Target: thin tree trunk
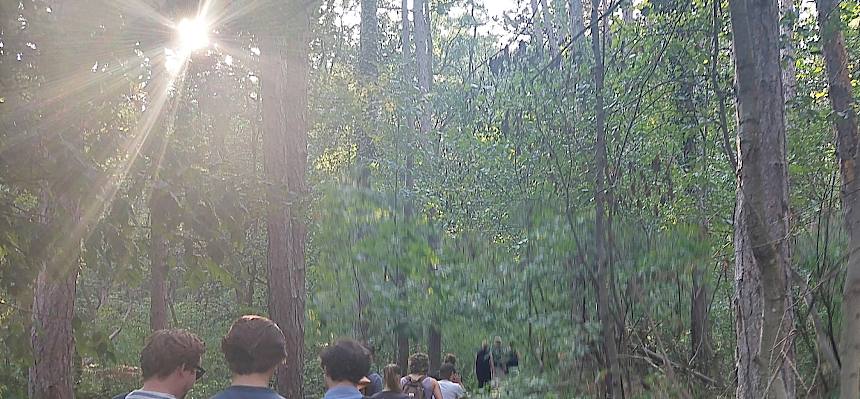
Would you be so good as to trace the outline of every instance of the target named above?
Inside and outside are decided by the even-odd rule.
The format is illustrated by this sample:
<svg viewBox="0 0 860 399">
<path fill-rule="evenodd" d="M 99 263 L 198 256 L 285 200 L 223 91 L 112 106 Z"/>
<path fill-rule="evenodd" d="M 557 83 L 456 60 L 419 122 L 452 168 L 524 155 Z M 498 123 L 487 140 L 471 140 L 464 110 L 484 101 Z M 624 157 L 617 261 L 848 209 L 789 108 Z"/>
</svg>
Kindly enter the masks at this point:
<svg viewBox="0 0 860 399">
<path fill-rule="evenodd" d="M 305 252 L 306 230 L 303 203 L 307 162 L 307 101 L 309 70 L 308 59 L 311 19 L 311 12 L 305 2 L 292 1 L 287 4 L 284 16 L 288 19 L 279 27 L 269 27 L 273 30 L 284 27 L 286 35 L 279 35 L 272 31 L 263 32 L 261 36 L 261 54 L 264 160 L 267 184 L 267 232 L 268 240 L 267 263 L 268 301 L 269 314 L 284 332 L 287 342 L 287 361 L 276 372 L 278 392 L 287 398 L 303 398 L 305 298 Z"/>
<path fill-rule="evenodd" d="M 408 1 L 402 0 L 401 7 L 401 20 L 402 28 L 401 32 L 402 60 L 402 71 L 404 82 L 412 82 L 411 66 L 411 40 Z M 407 371 L 409 352 L 409 343 L 408 326 L 403 318 L 395 328 L 395 336 L 397 348 L 397 364 L 403 374 Z M 398 299 L 405 304 L 408 299 L 405 287 L 406 272 L 398 269 L 394 279 L 398 294 Z M 407 150 L 406 157 L 406 164 L 404 172 L 404 190 L 412 190 L 413 186 L 412 170 L 413 164 L 411 155 Z M 414 119 L 408 114 L 404 117 L 406 126 L 404 135 L 410 139 L 406 141 L 411 143 L 414 126 Z M 414 209 L 410 199 L 405 199 L 404 204 L 404 216 L 406 223 L 410 223 L 414 216 Z"/>
<path fill-rule="evenodd" d="M 593 70 L 595 86 L 596 139 L 595 150 L 595 190 L 594 194 L 595 202 L 595 241 L 597 268 L 597 297 L 598 315 L 602 328 L 602 336 L 605 353 L 606 380 L 607 392 L 614 398 L 623 398 L 623 392 L 615 336 L 615 325 L 611 314 L 609 294 L 610 288 L 607 254 L 607 233 L 605 171 L 607 164 L 607 156 L 605 132 L 605 114 L 603 94 L 604 80 L 603 50 L 601 44 L 601 33 L 599 17 L 600 0 L 592 0 L 591 21 L 592 50 L 595 59 Z"/>
<path fill-rule="evenodd" d="M 165 183 L 158 180 L 152 183 L 157 186 L 153 188 L 150 200 L 150 249 L 149 254 L 151 266 L 150 277 L 150 329 L 154 331 L 168 328 L 167 313 L 167 302 L 166 281 L 168 272 L 167 267 L 168 243 L 166 239 L 167 225 L 164 203 L 168 194 L 164 188 L 159 186 Z"/>
<path fill-rule="evenodd" d="M 837 138 L 838 157 L 842 179 L 841 198 L 848 237 L 848 264 L 844 285 L 842 309 L 843 319 L 839 357 L 841 362 L 840 383 L 840 396 L 843 399 L 860 397 L 860 251 L 860 189 L 860 183 L 857 179 L 860 168 L 857 158 L 860 132 L 857 111 L 852 105 L 854 101 L 850 76 L 847 68 L 848 60 L 843 33 L 843 25 L 837 0 L 817 0 L 816 5 L 823 44 L 823 52 L 828 79 L 829 96 L 834 115 Z"/>
<path fill-rule="evenodd" d="M 790 284 L 790 269 L 788 239 L 788 194 L 784 103 L 779 48 L 779 11 L 776 3 L 748 0 L 730 0 L 730 5 L 736 63 L 739 164 L 735 234 L 736 268 L 735 286 L 738 378 L 737 398 L 793 398 L 795 394 L 794 374 L 792 370 L 794 325 Z"/>
</svg>

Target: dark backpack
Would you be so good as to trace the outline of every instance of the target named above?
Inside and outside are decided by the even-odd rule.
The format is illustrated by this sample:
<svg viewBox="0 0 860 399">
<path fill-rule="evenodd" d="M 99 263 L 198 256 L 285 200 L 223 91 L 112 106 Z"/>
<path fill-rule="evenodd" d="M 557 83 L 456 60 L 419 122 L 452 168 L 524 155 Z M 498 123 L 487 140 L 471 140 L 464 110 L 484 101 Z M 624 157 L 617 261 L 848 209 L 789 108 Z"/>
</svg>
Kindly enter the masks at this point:
<svg viewBox="0 0 860 399">
<path fill-rule="evenodd" d="M 411 399 L 425 399 L 425 389 L 423 385 L 423 381 L 428 377 L 423 376 L 417 380 L 413 380 L 411 377 L 407 377 L 407 381 L 404 385 L 402 391 L 405 396 Z"/>
</svg>

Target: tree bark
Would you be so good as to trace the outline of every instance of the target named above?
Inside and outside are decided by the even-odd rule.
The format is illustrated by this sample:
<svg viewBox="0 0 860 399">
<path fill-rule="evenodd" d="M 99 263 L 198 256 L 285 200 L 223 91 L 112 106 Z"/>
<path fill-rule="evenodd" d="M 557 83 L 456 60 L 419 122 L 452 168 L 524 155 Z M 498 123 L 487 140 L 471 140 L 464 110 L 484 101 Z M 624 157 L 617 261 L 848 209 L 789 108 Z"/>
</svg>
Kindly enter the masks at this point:
<svg viewBox="0 0 860 399">
<path fill-rule="evenodd" d="M 36 280 L 32 310 L 31 344 L 34 362 L 29 370 L 29 398 L 34 399 L 74 399 L 72 368 L 74 349 L 74 339 L 72 322 L 74 315 L 76 284 L 80 266 L 80 236 L 67 236 L 61 233 L 71 231 L 80 220 L 79 203 L 70 195 L 71 187 L 50 187 L 47 183 L 42 191 L 40 219 L 48 238 L 39 244 L 45 246 L 41 255 L 41 269 Z"/>
<path fill-rule="evenodd" d="M 776 2 L 748 0 L 730 0 L 730 6 L 736 64 L 738 136 L 739 157 L 737 201 L 735 217 L 735 252 L 736 258 L 735 291 L 737 346 L 737 398 L 793 398 L 795 394 L 794 374 L 792 370 L 794 325 L 790 284 L 790 269 L 788 239 L 788 194 L 784 102 L 779 47 L 779 11 Z"/>
<path fill-rule="evenodd" d="M 87 69 L 86 48 L 82 47 L 91 25 L 81 18 L 81 12 L 92 4 L 71 4 L 66 0 L 51 3 L 52 13 L 36 24 L 44 35 L 57 35 L 53 39 L 40 42 L 41 49 L 35 64 L 45 80 L 34 92 L 38 112 L 45 112 L 45 116 L 40 116 L 49 130 L 38 132 L 40 139 L 34 143 L 35 157 L 47 169 L 34 189 L 39 195 L 37 221 L 41 228 L 28 256 L 39 268 L 33 291 L 32 316 L 30 330 L 30 341 L 33 360 L 28 371 L 28 391 L 30 399 L 74 399 L 73 361 L 75 348 L 73 321 L 75 313 L 77 279 L 81 266 L 81 243 L 88 226 L 81 220 L 81 197 L 86 190 L 88 166 L 83 159 L 75 159 L 85 154 L 83 136 L 85 123 L 79 103 L 63 96 L 58 99 L 55 85 L 44 82 L 62 82 L 70 76 L 83 75 Z M 67 121 L 67 125 L 59 126 L 48 122 L 50 118 Z M 83 89 L 75 94 L 82 96 L 91 95 Z M 69 146 L 56 145 L 62 142 Z"/>
<path fill-rule="evenodd" d="M 307 161 L 307 101 L 309 70 L 308 59 L 311 19 L 311 11 L 305 1 L 291 1 L 283 6 L 285 36 L 269 31 L 261 34 L 261 54 L 264 160 L 267 184 L 267 235 L 268 239 L 267 262 L 268 306 L 270 316 L 280 327 L 286 336 L 287 346 L 286 364 L 279 367 L 276 373 L 278 391 L 283 397 L 303 398 L 304 333 L 305 313 L 305 255 L 306 225 L 303 207 Z"/>
<path fill-rule="evenodd" d="M 167 301 L 166 282 L 168 271 L 167 267 L 168 243 L 165 236 L 167 232 L 165 216 L 164 203 L 168 194 L 164 188 L 159 186 L 165 183 L 157 179 L 153 184 L 157 186 L 153 188 L 150 200 L 150 249 L 149 253 L 151 266 L 150 283 L 150 329 L 154 331 L 168 328 L 167 311 Z"/>
<path fill-rule="evenodd" d="M 607 390 L 612 398 L 623 398 L 623 393 L 615 335 L 615 324 L 611 314 L 609 294 L 610 288 L 607 253 L 607 232 L 605 172 L 607 165 L 607 156 L 605 132 L 605 114 L 603 93 L 604 79 L 603 50 L 601 44 L 601 33 L 599 19 L 600 0 L 592 0 L 591 21 L 592 49 L 594 57 L 593 73 L 595 85 L 595 111 L 596 115 L 595 132 L 596 137 L 594 166 L 595 170 L 595 225 L 594 236 L 596 253 L 597 285 L 596 289 L 597 295 L 598 316 L 601 324 L 603 344 L 605 352 L 606 382 Z"/>
<path fill-rule="evenodd" d="M 854 101 L 850 76 L 847 68 L 848 60 L 839 6 L 837 0 L 816 0 L 817 10 L 828 82 L 829 98 L 834 113 L 833 117 L 836 130 L 837 152 L 842 180 L 841 194 L 845 223 L 848 234 L 848 262 L 844 285 L 842 308 L 843 320 L 839 357 L 841 362 L 840 379 L 840 395 L 842 399 L 857 398 L 860 393 L 860 251 L 860 189 L 860 183 L 857 179 L 860 167 L 857 161 L 860 131 L 857 112 L 853 107 Z"/>
</svg>

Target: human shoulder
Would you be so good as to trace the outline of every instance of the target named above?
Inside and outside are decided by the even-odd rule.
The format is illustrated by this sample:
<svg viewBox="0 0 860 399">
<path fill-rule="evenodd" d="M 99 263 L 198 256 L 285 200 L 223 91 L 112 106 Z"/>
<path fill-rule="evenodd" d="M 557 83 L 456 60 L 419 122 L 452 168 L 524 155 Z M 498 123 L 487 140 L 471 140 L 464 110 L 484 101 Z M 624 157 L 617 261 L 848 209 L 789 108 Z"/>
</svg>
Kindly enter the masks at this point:
<svg viewBox="0 0 860 399">
<path fill-rule="evenodd" d="M 273 390 L 267 388 L 257 387 L 231 386 L 217 393 L 209 399 L 286 399 Z"/>
</svg>

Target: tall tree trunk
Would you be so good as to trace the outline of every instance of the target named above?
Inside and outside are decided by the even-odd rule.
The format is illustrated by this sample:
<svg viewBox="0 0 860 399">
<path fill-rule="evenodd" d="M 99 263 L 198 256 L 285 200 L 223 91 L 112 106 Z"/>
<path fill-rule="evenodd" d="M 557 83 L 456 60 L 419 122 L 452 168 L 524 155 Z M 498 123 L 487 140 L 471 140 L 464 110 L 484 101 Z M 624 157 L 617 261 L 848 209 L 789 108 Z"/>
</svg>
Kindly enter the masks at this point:
<svg viewBox="0 0 860 399">
<path fill-rule="evenodd" d="M 412 82 L 411 66 L 411 40 L 408 1 L 402 0 L 401 5 L 401 40 L 402 52 L 401 65 L 404 82 Z M 401 372 L 405 374 L 408 365 L 409 351 L 409 343 L 408 326 L 404 318 L 395 328 L 395 337 L 397 348 L 396 360 Z M 407 303 L 406 280 L 406 271 L 398 270 L 394 280 L 397 288 L 398 298 L 402 303 Z M 406 164 L 404 172 L 404 190 L 412 190 L 413 186 L 412 167 L 413 167 L 412 154 L 406 151 Z M 414 119 L 408 114 L 404 116 L 406 128 L 405 134 L 411 144 L 414 128 Z M 405 199 L 404 204 L 404 216 L 406 223 L 410 223 L 413 217 L 414 209 L 410 199 Z"/>
<path fill-rule="evenodd" d="M 856 109 L 852 105 L 854 101 L 850 76 L 847 68 L 848 61 L 840 9 L 837 0 L 817 0 L 816 2 L 826 68 L 828 79 L 828 88 L 837 134 L 838 157 L 842 179 L 841 195 L 846 228 L 848 235 L 848 263 L 844 286 L 842 307 L 843 321 L 839 357 L 841 362 L 840 383 L 840 396 L 843 399 L 860 397 L 860 251 L 860 189 L 860 183 L 857 179 L 860 168 L 857 161 L 860 131 Z"/>
<path fill-rule="evenodd" d="M 793 398 L 795 394 L 794 376 L 790 364 L 793 360 L 793 332 L 794 326 L 790 285 L 790 269 L 788 239 L 788 193 L 784 104 L 779 47 L 779 11 L 776 2 L 748 0 L 730 0 L 730 6 L 736 63 L 738 136 L 739 158 L 737 202 L 735 217 L 735 246 L 736 260 L 735 295 L 737 318 L 737 398 Z"/>
<path fill-rule="evenodd" d="M 378 0 L 361 0 L 360 46 L 359 75 L 363 86 L 367 94 L 366 114 L 369 122 L 357 128 L 357 185 L 359 189 L 366 191 L 370 189 L 370 164 L 373 152 L 371 138 L 367 131 L 378 125 L 376 118 L 377 110 L 374 95 L 375 86 L 378 76 L 379 53 Z M 370 321 L 366 310 L 370 308 L 370 297 L 361 286 L 360 276 L 356 273 L 356 306 L 354 329 L 355 336 L 366 346 L 369 340 Z M 367 233 L 368 225 L 360 222 L 353 233 L 354 242 L 358 243 Z"/>
<path fill-rule="evenodd" d="M 166 238 L 167 230 L 167 224 L 164 204 L 169 194 L 163 186 L 165 182 L 158 180 L 156 175 L 156 181 L 152 182 L 154 186 L 150 200 L 150 249 L 149 254 L 151 267 L 150 276 L 150 329 L 154 331 L 168 328 L 167 311 L 167 300 L 166 282 L 168 271 L 167 267 L 168 243 Z"/>
<path fill-rule="evenodd" d="M 262 102 L 264 158 L 267 184 L 267 232 L 268 240 L 267 263 L 268 301 L 269 314 L 284 332 L 287 342 L 287 361 L 277 371 L 277 387 L 280 394 L 289 398 L 303 398 L 303 386 L 305 301 L 305 252 L 306 230 L 303 207 L 307 161 L 307 101 L 309 70 L 308 59 L 311 19 L 309 5 L 302 1 L 291 1 L 285 4 L 283 28 L 287 30 L 285 35 L 278 35 L 270 30 L 261 35 Z"/>
<path fill-rule="evenodd" d="M 611 313 L 609 296 L 610 288 L 607 253 L 607 243 L 608 235 L 607 231 L 605 174 L 607 166 L 607 156 L 605 132 L 605 114 L 603 94 L 604 80 L 603 50 L 601 44 L 601 31 L 599 17 L 600 0 L 592 0 L 591 21 L 592 50 L 595 60 L 593 70 L 595 86 L 596 139 L 595 150 L 595 229 L 594 233 L 597 267 L 597 285 L 596 289 L 597 297 L 598 315 L 601 324 L 603 344 L 605 352 L 606 381 L 607 390 L 612 398 L 623 398 L 623 393 L 615 335 L 615 324 Z"/>
<path fill-rule="evenodd" d="M 81 195 L 86 192 L 87 165 L 76 161 L 75 157 L 84 155 L 84 120 L 81 116 L 83 109 L 70 96 L 57 99 L 56 84 L 42 84 L 34 91 L 35 97 L 33 101 L 45 115 L 40 117 L 46 128 L 38 134 L 40 138 L 34 146 L 36 162 L 43 162 L 47 173 L 39 183 L 38 223 L 40 227 L 36 242 L 32 243 L 30 257 L 39 268 L 33 291 L 32 316 L 30 330 L 30 342 L 33 359 L 28 371 L 28 391 L 30 399 L 74 399 L 74 380 L 72 369 L 75 347 L 73 320 L 75 316 L 76 285 L 81 265 L 81 243 L 87 227 L 81 217 Z M 36 25 L 43 33 L 54 38 L 39 43 L 41 49 L 34 63 L 46 82 L 63 82 L 70 76 L 84 76 L 88 69 L 86 47 L 82 45 L 92 27 L 80 14 L 90 4 L 72 4 L 68 1 L 56 1 L 51 4 L 52 12 Z M 53 117 L 68 124 L 60 126 L 50 121 Z M 91 95 L 82 89 L 75 93 L 85 97 Z M 67 148 L 56 143 L 69 143 Z"/>
</svg>

